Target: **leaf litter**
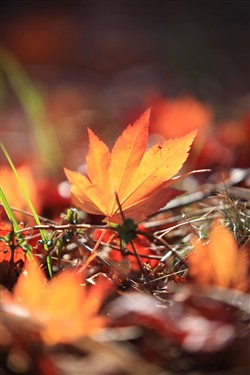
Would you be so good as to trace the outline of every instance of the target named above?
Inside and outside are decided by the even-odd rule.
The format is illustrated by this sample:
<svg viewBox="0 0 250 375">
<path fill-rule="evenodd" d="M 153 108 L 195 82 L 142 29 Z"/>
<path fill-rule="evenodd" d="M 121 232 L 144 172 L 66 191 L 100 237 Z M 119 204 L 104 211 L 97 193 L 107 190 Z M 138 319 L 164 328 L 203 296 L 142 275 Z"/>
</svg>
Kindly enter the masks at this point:
<svg viewBox="0 0 250 375">
<path fill-rule="evenodd" d="M 196 193 L 188 193 L 179 197 L 180 191 L 173 189 L 172 185 L 181 181 L 190 171 L 176 178 L 186 159 L 195 133 L 155 145 L 146 151 L 150 111 L 146 111 L 134 125 L 130 125 L 117 140 L 111 152 L 90 129 L 86 176 L 65 169 L 72 189 L 73 201 L 79 209 L 69 208 L 57 222 L 40 219 L 41 225 L 30 225 L 13 232 L 14 237 L 22 235 L 33 250 L 34 261 L 24 261 L 25 248 L 21 249 L 22 256 L 19 260 L 20 244 L 5 236 L 11 231 L 1 233 L 1 268 L 10 268 L 14 286 L 3 280 L 1 290 L 1 350 L 3 354 L 2 373 L 99 375 L 128 374 L 206 374 L 246 373 L 249 369 L 248 353 L 250 312 L 249 283 L 249 205 L 248 172 L 244 171 L 236 181 L 234 175 L 216 183 L 199 185 Z M 49 255 L 53 266 L 53 278 L 49 277 L 47 261 Z M 48 233 L 46 243 L 39 235 L 40 228 Z M 2 230 L 7 227 L 3 222 Z"/>
</svg>

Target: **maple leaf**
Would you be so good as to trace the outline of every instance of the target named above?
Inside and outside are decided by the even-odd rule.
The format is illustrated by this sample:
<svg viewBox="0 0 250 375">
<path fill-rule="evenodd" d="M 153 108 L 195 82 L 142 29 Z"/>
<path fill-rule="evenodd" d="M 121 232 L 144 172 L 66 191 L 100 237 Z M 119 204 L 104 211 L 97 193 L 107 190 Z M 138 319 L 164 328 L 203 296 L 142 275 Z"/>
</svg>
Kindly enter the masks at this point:
<svg viewBox="0 0 250 375">
<path fill-rule="evenodd" d="M 23 235 L 17 236 L 14 234 L 12 226 L 10 222 L 0 221 L 0 283 L 6 287 L 11 288 L 15 283 L 21 268 L 24 263 L 26 258 L 25 251 L 29 246 L 22 236 Z M 22 229 L 22 223 L 18 226 Z"/>
<path fill-rule="evenodd" d="M 249 264 L 245 253 L 242 249 L 238 249 L 236 241 L 232 233 L 217 221 L 212 226 L 210 237 L 210 241 L 206 243 L 197 239 L 193 241 L 193 250 L 188 257 L 189 263 L 189 270 L 191 278 L 198 284 L 205 285 L 216 285 L 228 288 L 236 289 L 244 291 L 248 290 L 248 270 Z"/>
<path fill-rule="evenodd" d="M 22 190 L 18 183 L 15 175 L 10 167 L 8 165 L 4 166 L 1 166 L 1 187 L 5 194 L 10 206 L 23 210 L 29 210 L 27 203 Z M 38 190 L 37 185 L 31 165 L 27 163 L 16 168 L 22 182 L 29 197 L 32 202 L 37 213 L 40 213 L 41 209 L 41 198 Z M 15 215 L 18 220 L 23 220 L 23 214 L 16 212 Z M 26 222 L 28 218 L 25 216 Z"/>
<path fill-rule="evenodd" d="M 111 152 L 103 141 L 102 141 L 88 128 L 89 142 L 89 149 L 86 159 L 87 171 L 85 177 L 79 173 L 64 169 L 71 186 L 73 201 L 76 206 L 89 213 L 106 216 L 104 221 L 117 223 L 121 222 L 118 205 L 115 194 L 117 193 L 124 215 L 138 222 L 144 219 L 150 214 L 160 209 L 171 199 L 182 192 L 168 188 L 183 176 L 172 178 L 178 173 L 186 159 L 191 145 L 196 134 L 195 131 L 181 138 L 164 141 L 161 145 L 156 144 L 146 151 L 148 139 L 148 130 L 150 114 L 149 108 L 133 125 L 129 125 L 117 140 Z"/>
<path fill-rule="evenodd" d="M 155 104 L 152 112 L 150 128 L 151 133 L 157 133 L 162 135 L 167 138 L 172 137 L 177 137 L 182 136 L 193 130 L 200 129 L 199 136 L 204 136 L 213 120 L 213 114 L 211 108 L 203 104 L 194 98 L 189 96 L 186 96 L 174 99 L 162 99 Z"/>
<path fill-rule="evenodd" d="M 41 335 L 45 342 L 51 345 L 61 342 L 72 342 L 97 330 L 101 329 L 106 323 L 106 318 L 98 315 L 98 311 L 108 289 L 107 284 L 104 279 L 98 279 L 97 283 L 89 288 L 81 286 L 79 276 L 75 272 L 68 270 L 61 273 L 51 281 L 47 281 L 43 272 L 35 261 L 30 262 L 26 261 L 25 270 L 20 276 L 14 290 L 13 296 L 5 290 L 1 293 L 3 308 L 6 312 L 15 313 L 21 312 L 22 316 L 27 316 L 34 323 L 38 326 Z"/>
</svg>

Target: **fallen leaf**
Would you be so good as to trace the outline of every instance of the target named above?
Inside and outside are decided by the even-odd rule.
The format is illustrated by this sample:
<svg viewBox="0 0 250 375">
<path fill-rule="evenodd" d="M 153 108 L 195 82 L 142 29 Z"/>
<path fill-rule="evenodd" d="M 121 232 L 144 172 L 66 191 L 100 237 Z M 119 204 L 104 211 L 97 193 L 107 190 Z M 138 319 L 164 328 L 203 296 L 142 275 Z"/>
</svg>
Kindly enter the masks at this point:
<svg viewBox="0 0 250 375">
<path fill-rule="evenodd" d="M 0 283 L 6 287 L 11 289 L 15 283 L 19 273 L 25 261 L 25 252 L 18 244 L 17 238 L 13 234 L 13 229 L 11 223 L 9 222 L 0 221 Z M 20 229 L 23 227 L 20 225 Z"/>
<path fill-rule="evenodd" d="M 29 207 L 24 196 L 22 189 L 18 183 L 15 175 L 10 167 L 6 165 L 1 167 L 1 187 L 5 194 L 9 205 L 22 210 L 29 211 Z M 17 167 L 17 171 L 29 197 L 38 215 L 41 211 L 41 198 L 39 195 L 37 185 L 37 181 L 35 181 L 34 173 L 31 166 L 27 163 Z M 24 214 L 15 211 L 15 215 L 18 220 L 23 220 Z M 25 216 L 26 222 L 27 222 L 28 217 Z"/>
<path fill-rule="evenodd" d="M 42 337 L 47 344 L 55 344 L 61 342 L 73 342 L 80 337 L 85 336 L 105 326 L 106 318 L 97 314 L 108 289 L 107 284 L 102 278 L 97 280 L 96 284 L 88 288 L 80 284 L 81 280 L 75 272 L 68 270 L 62 272 L 56 277 L 50 281 L 47 281 L 43 272 L 35 261 L 30 262 L 26 261 L 25 270 L 20 276 L 14 290 L 13 295 L 7 292 L 3 291 L 1 295 L 3 307 L 5 311 L 15 313 L 22 311 L 23 315 L 29 317 L 32 323 L 37 324 Z"/>
<path fill-rule="evenodd" d="M 125 294 L 111 304 L 110 313 L 112 323 L 116 326 L 135 326 L 146 327 L 147 330 L 151 330 L 167 340 L 173 341 L 181 346 L 185 351 L 193 353 L 204 352 L 210 353 L 218 351 L 230 345 L 237 335 L 236 326 L 226 321 L 220 316 L 214 319 L 210 319 L 202 314 L 202 307 L 201 302 L 199 305 L 192 308 L 185 302 L 173 302 L 167 306 L 158 304 L 155 298 L 149 295 L 133 292 L 135 293 Z M 227 306 L 220 303 L 215 303 L 207 298 L 207 304 L 211 303 L 214 314 L 221 309 L 227 316 Z"/>
<path fill-rule="evenodd" d="M 106 216 L 104 221 L 121 222 L 119 207 L 114 193 L 117 193 L 124 215 L 138 222 L 142 220 L 165 205 L 170 200 L 181 193 L 169 187 L 184 176 L 172 178 L 178 173 L 186 159 L 191 145 L 196 134 L 195 131 L 181 138 L 164 141 L 161 145 L 157 144 L 146 151 L 148 139 L 148 129 L 150 114 L 150 110 L 147 110 L 133 125 L 129 125 L 118 139 L 111 152 L 106 145 L 89 129 L 89 148 L 86 160 L 87 168 L 86 177 L 77 172 L 64 169 L 71 186 L 73 201 L 76 206 L 89 213 Z"/>
<path fill-rule="evenodd" d="M 12 232 L 12 228 L 10 223 L 6 222 L 0 222 L 0 239 L 1 237 L 0 246 L 0 263 L 4 261 L 9 262 L 11 262 L 10 261 L 12 257 L 12 251 L 8 242 L 8 241 L 4 240 L 4 237 L 8 235 Z M 23 249 L 17 246 L 16 247 L 13 251 L 13 263 L 15 263 L 21 260 L 25 262 L 25 254 Z M 15 240 L 14 243 L 16 245 Z"/>
<path fill-rule="evenodd" d="M 167 138 L 173 137 L 179 137 L 197 129 L 201 130 L 199 136 L 207 131 L 213 120 L 213 114 L 211 108 L 203 104 L 194 98 L 189 96 L 173 99 L 163 99 L 154 105 L 150 126 L 151 133 L 157 133 L 162 135 Z"/>
<path fill-rule="evenodd" d="M 195 283 L 203 285 L 215 285 L 245 291 L 248 289 L 248 272 L 249 262 L 243 249 L 238 249 L 236 241 L 232 233 L 216 220 L 212 227 L 209 241 L 205 242 L 197 239 L 193 241 L 193 250 L 188 257 L 189 265 L 189 271 L 191 278 Z"/>
</svg>

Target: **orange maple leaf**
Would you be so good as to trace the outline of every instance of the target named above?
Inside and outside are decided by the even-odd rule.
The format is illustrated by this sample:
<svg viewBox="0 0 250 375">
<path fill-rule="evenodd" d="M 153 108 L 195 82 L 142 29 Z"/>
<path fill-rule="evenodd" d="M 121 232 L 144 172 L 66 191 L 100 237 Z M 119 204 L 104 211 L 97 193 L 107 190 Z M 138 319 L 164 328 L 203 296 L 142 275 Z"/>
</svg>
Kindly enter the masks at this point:
<svg viewBox="0 0 250 375">
<path fill-rule="evenodd" d="M 209 243 L 195 239 L 193 242 L 193 250 L 188 257 L 189 263 L 189 269 L 190 275 L 194 282 L 204 285 L 215 285 L 245 291 L 249 288 L 248 273 L 249 262 L 243 249 L 238 249 L 236 241 L 232 233 L 217 221 L 213 225 L 211 230 Z"/>
<path fill-rule="evenodd" d="M 41 335 L 45 342 L 52 345 L 61 342 L 72 342 L 97 330 L 101 329 L 106 323 L 106 318 L 97 314 L 108 289 L 106 283 L 99 279 L 96 284 L 88 288 L 81 285 L 81 281 L 76 273 L 68 270 L 61 273 L 51 281 L 47 281 L 43 272 L 36 263 L 27 261 L 25 265 L 25 269 L 19 278 L 12 295 L 4 290 L 1 295 L 4 310 L 8 312 L 15 313 L 21 312 L 22 316 L 27 316 L 34 323 L 38 326 Z"/>
<path fill-rule="evenodd" d="M 150 127 L 151 133 L 158 133 L 167 138 L 172 137 L 179 137 L 193 130 L 199 129 L 200 131 L 199 137 L 204 134 L 213 121 L 213 114 L 211 108 L 207 106 L 190 96 L 173 99 L 163 99 L 154 105 Z"/>
<path fill-rule="evenodd" d="M 15 284 L 18 273 L 18 270 L 22 265 L 25 261 L 26 255 L 25 257 L 25 252 L 18 244 L 17 240 L 13 234 L 13 229 L 11 223 L 9 222 L 0 221 L 0 283 L 6 286 L 11 287 Z M 20 223 L 19 227 L 22 228 L 22 226 Z"/>
<path fill-rule="evenodd" d="M 168 188 L 178 180 L 184 177 L 172 178 L 180 170 L 188 155 L 189 149 L 197 132 L 191 133 L 181 138 L 171 140 L 167 140 L 160 145 L 156 144 L 147 151 L 148 133 L 150 110 L 147 110 L 133 125 L 129 125 L 118 139 L 111 152 L 106 145 L 89 128 L 89 150 L 86 158 L 87 170 L 87 176 L 65 169 L 65 172 L 70 183 L 74 203 L 83 210 L 90 213 L 106 216 L 105 221 L 120 222 L 119 207 L 115 195 L 116 191 L 122 207 L 124 215 L 138 221 L 142 220 L 165 205 L 171 199 L 181 193 L 177 190 Z"/>
<path fill-rule="evenodd" d="M 6 166 L 1 166 L 0 176 L 1 174 L 1 187 L 6 197 L 9 204 L 14 207 L 23 210 L 29 210 L 29 207 L 27 203 L 22 190 L 16 179 L 16 177 L 11 168 L 7 164 Z M 27 163 L 17 167 L 17 171 L 20 177 L 29 197 L 32 202 L 37 213 L 40 213 L 41 209 L 41 198 L 39 195 L 37 185 L 32 168 L 28 163 Z M 23 213 L 15 213 L 16 218 L 22 220 L 23 218 Z"/>
</svg>

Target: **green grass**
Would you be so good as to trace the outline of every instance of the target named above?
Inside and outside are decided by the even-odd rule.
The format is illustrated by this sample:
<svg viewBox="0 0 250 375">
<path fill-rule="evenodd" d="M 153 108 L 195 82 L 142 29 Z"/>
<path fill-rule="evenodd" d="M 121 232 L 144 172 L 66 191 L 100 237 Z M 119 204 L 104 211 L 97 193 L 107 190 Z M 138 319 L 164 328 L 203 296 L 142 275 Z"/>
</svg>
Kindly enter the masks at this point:
<svg viewBox="0 0 250 375">
<path fill-rule="evenodd" d="M 36 147 L 41 159 L 41 164 L 44 168 L 52 173 L 56 173 L 61 166 L 62 154 L 61 149 L 60 149 L 54 127 L 50 123 L 46 113 L 46 110 L 43 99 L 39 91 L 35 86 L 23 68 L 13 56 L 3 48 L 1 51 L 1 64 L 2 78 L 1 80 L 2 84 L 1 97 L 2 95 L 1 103 L 4 103 L 4 78 L 9 82 L 16 96 L 20 103 L 21 107 L 26 115 L 32 130 L 33 135 L 36 143 Z"/>
<path fill-rule="evenodd" d="M 3 152 L 13 172 L 22 191 L 29 208 L 37 225 L 41 225 L 41 223 L 34 207 L 31 201 L 22 181 L 15 166 L 14 165 L 6 149 L 2 143 L 0 145 Z M 47 232 L 45 230 L 41 229 L 40 228 L 40 233 L 42 240 L 43 241 L 45 250 L 48 251 L 48 247 L 47 247 L 46 243 L 48 240 Z M 47 259 L 48 270 L 51 277 L 52 277 L 52 265 L 50 256 L 48 256 Z M 13 218 L 14 215 L 10 213 L 11 209 L 9 205 L 8 204 L 6 205 L 7 209 L 7 215 L 9 214 Z M 18 225 L 16 221 L 17 220 L 14 220 L 15 224 L 15 232 L 16 230 L 16 224 L 17 226 L 17 232 L 19 229 Z M 5 204 L 7 201 L 5 197 L 5 199 Z"/>
</svg>

